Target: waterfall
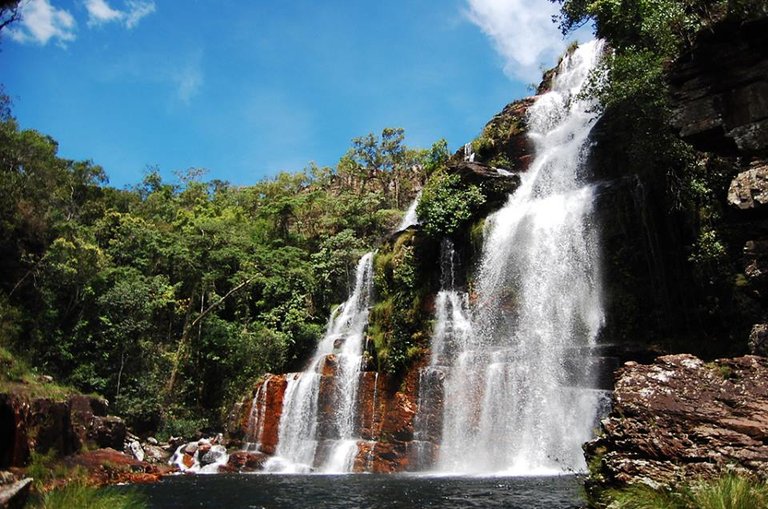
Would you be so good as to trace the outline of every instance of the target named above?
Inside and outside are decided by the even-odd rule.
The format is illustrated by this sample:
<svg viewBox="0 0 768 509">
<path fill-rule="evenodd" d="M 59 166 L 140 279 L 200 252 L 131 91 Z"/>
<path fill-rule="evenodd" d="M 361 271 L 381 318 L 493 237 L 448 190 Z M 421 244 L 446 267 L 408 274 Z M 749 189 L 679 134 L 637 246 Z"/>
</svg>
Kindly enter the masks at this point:
<svg viewBox="0 0 768 509">
<path fill-rule="evenodd" d="M 278 444 L 275 458 L 271 459 L 266 468 L 271 471 L 294 472 L 308 472 L 314 469 L 324 472 L 350 472 L 357 450 L 358 439 L 355 435 L 357 394 L 360 378 L 364 339 L 371 299 L 373 275 L 373 253 L 369 252 L 362 257 L 357 265 L 354 288 L 350 297 L 331 314 L 325 334 L 307 368 L 302 372 L 287 375 L 287 383 L 278 433 Z M 323 378 L 332 380 L 329 397 L 332 404 L 332 415 L 323 415 L 319 403 Z M 323 377 L 325 370 L 332 370 L 333 377 Z"/>
<path fill-rule="evenodd" d="M 433 338 L 432 366 L 446 362 L 444 388 L 445 404 L 438 471 L 522 475 L 583 471 L 585 467 L 580 445 L 590 438 L 600 399 L 591 368 L 591 353 L 603 321 L 598 234 L 593 218 L 593 188 L 583 182 L 583 162 L 588 150 L 588 135 L 597 118 L 591 103 L 578 95 L 604 49 L 600 40 L 584 44 L 562 60 L 550 92 L 539 97 L 529 110 L 529 130 L 536 154 L 529 170 L 521 175 L 521 187 L 509 197 L 505 206 L 486 220 L 485 242 L 474 288 L 476 294 L 471 323 L 462 323 L 466 304 L 451 290 L 441 290 L 437 304 L 437 322 Z"/>
<path fill-rule="evenodd" d="M 421 191 L 419 191 L 405 212 L 404 216 L 401 222 L 398 226 L 395 231 L 399 232 L 404 230 L 411 226 L 419 224 L 419 223 L 416 211 L 421 195 Z"/>
<path fill-rule="evenodd" d="M 441 428 L 446 413 L 461 412 L 463 408 L 451 401 L 444 405 L 446 374 L 451 368 L 457 352 L 466 349 L 471 343 L 473 332 L 469 311 L 469 301 L 467 293 L 458 289 L 456 279 L 456 254 L 454 244 L 448 239 L 444 239 L 441 244 L 440 257 L 440 276 L 441 288 L 436 297 L 435 304 L 435 323 L 431 339 L 431 353 L 430 364 L 419 372 L 419 382 L 418 409 L 414 422 L 414 441 L 416 450 L 412 460 L 418 470 L 425 470 L 431 468 L 434 462 L 434 445 L 441 442 Z M 465 382 L 457 378 L 451 379 L 455 383 Z"/>
<path fill-rule="evenodd" d="M 474 162 L 475 160 L 475 154 L 471 142 L 465 144 L 463 148 L 464 154 L 464 161 L 467 162 Z"/>
<path fill-rule="evenodd" d="M 248 425 L 246 431 L 246 437 L 248 441 L 245 447 L 246 450 L 257 451 L 261 449 L 261 444 L 264 432 L 265 415 L 267 411 L 267 398 L 269 387 L 269 379 L 267 379 L 259 387 L 252 401 L 252 409 L 248 421 Z"/>
</svg>

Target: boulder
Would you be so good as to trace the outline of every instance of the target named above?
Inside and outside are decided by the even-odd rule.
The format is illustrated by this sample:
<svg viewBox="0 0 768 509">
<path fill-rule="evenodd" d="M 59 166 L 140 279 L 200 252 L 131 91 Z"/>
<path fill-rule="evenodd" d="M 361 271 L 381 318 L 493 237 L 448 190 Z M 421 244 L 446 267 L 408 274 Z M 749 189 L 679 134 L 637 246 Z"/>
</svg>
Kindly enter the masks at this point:
<svg viewBox="0 0 768 509">
<path fill-rule="evenodd" d="M 224 470 L 235 472 L 253 472 L 263 470 L 264 465 L 269 458 L 269 456 L 263 453 L 244 451 L 238 451 L 229 455 L 228 462 Z"/>
<path fill-rule="evenodd" d="M 768 324 L 764 323 L 759 324 L 755 324 L 751 330 L 749 337 L 749 347 L 750 351 L 753 355 L 768 356 Z"/>
<path fill-rule="evenodd" d="M 657 485 L 699 477 L 712 478 L 731 471 L 748 473 L 768 478 L 768 358 L 753 356 L 717 360 L 708 364 L 689 354 L 661 356 L 650 366 L 629 362 L 618 370 L 611 413 L 601 422 L 602 434 L 584 446 L 591 476 L 587 488 L 594 493 L 609 487 L 620 487 L 634 483 Z"/>
<path fill-rule="evenodd" d="M 124 445 L 126 434 L 126 427 L 125 423 L 121 418 L 114 416 L 94 416 L 89 423 L 87 431 L 87 438 L 100 448 L 108 448 L 119 449 Z"/>
<path fill-rule="evenodd" d="M 736 175 L 730 184 L 727 197 L 729 205 L 740 210 L 753 210 L 765 206 L 768 202 L 768 163 L 762 159 L 752 162 L 749 169 Z"/>
<path fill-rule="evenodd" d="M 206 452 L 199 451 L 199 462 L 201 466 L 204 466 L 217 463 L 227 456 L 226 448 L 220 445 L 211 445 Z"/>
<path fill-rule="evenodd" d="M 142 447 L 138 441 L 134 440 L 128 443 L 126 447 L 126 452 L 130 453 L 133 457 L 139 461 L 144 461 L 145 457 L 145 453 Z"/>
<path fill-rule="evenodd" d="M 162 464 L 166 464 L 170 458 L 171 454 L 162 447 L 158 445 L 153 445 L 148 443 L 143 445 L 144 457 L 144 461 L 151 463 Z"/>
</svg>

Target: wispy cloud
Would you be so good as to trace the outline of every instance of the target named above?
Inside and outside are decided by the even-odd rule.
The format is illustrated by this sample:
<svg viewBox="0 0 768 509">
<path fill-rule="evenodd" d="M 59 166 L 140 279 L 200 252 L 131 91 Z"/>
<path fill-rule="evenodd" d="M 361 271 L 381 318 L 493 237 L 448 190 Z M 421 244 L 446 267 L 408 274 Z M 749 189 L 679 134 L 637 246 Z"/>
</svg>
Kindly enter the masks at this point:
<svg viewBox="0 0 768 509">
<path fill-rule="evenodd" d="M 75 30 L 76 24 L 73 16 L 67 10 L 55 8 L 48 0 L 29 0 L 21 3 L 21 13 L 22 17 L 17 27 L 8 28 L 9 37 L 20 43 L 34 43 L 45 46 L 49 41 L 53 40 L 62 45 L 76 38 Z"/>
<path fill-rule="evenodd" d="M 156 11 L 156 6 L 154 0 L 126 0 L 124 9 L 117 9 L 111 6 L 107 0 L 85 0 L 84 4 L 89 16 L 88 25 L 93 26 L 100 25 L 112 22 L 121 22 L 126 28 L 131 29 L 138 25 L 141 19 Z"/>
<path fill-rule="evenodd" d="M 178 99 L 187 105 L 193 97 L 198 94 L 203 84 L 203 74 L 199 58 L 195 58 L 194 60 L 178 70 L 171 71 L 171 78 L 176 86 L 176 94 Z"/>
<path fill-rule="evenodd" d="M 130 0 L 127 3 L 128 8 L 126 20 L 126 26 L 130 29 L 136 26 L 140 20 L 146 16 L 155 12 L 156 8 L 154 1 Z"/>
<path fill-rule="evenodd" d="M 504 72 L 513 79 L 536 80 L 541 76 L 540 63 L 551 61 L 565 49 L 566 43 L 551 17 L 558 12 L 558 6 L 548 0 L 468 0 L 467 17 L 483 31 L 492 41 L 496 50 L 504 60 Z"/>
<path fill-rule="evenodd" d="M 204 62 L 204 53 L 199 48 L 176 53 L 159 52 L 139 52 L 123 55 L 112 63 L 100 69 L 100 78 L 107 82 L 114 82 L 144 84 L 159 84 L 171 90 L 173 101 L 187 105 L 200 93 L 205 83 Z"/>
</svg>

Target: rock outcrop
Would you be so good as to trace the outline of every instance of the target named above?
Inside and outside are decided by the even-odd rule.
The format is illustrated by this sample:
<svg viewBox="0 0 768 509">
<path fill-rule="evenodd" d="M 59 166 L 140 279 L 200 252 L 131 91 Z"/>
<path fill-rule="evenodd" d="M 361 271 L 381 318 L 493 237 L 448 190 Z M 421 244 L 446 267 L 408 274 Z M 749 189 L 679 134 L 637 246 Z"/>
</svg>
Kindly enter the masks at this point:
<svg viewBox="0 0 768 509">
<path fill-rule="evenodd" d="M 482 132 L 478 138 L 472 142 L 472 149 L 474 153 L 474 162 L 478 162 L 510 171 L 525 171 L 532 160 L 533 154 L 533 145 L 527 134 L 527 111 L 535 101 L 535 97 L 528 97 L 508 104 L 485 125 Z M 467 155 L 461 150 L 453 156 L 452 161 L 456 162 L 464 159 Z"/>
<path fill-rule="evenodd" d="M 744 211 L 764 207 L 768 202 L 768 162 L 761 160 L 755 160 L 750 164 L 749 169 L 736 175 L 730 184 L 727 197 L 729 205 L 738 210 Z"/>
<path fill-rule="evenodd" d="M 768 18 L 743 22 L 729 20 L 718 24 L 712 29 L 701 33 L 691 51 L 677 61 L 670 76 L 673 94 L 676 106 L 673 124 L 680 132 L 681 137 L 699 150 L 733 154 L 742 153 L 764 153 L 768 147 Z"/>
<path fill-rule="evenodd" d="M 54 449 L 59 455 L 64 456 L 78 452 L 85 448 L 99 448 L 110 447 L 119 450 L 123 448 L 126 435 L 126 427 L 121 418 L 107 415 L 107 403 L 102 399 L 81 395 L 73 395 L 63 402 L 45 398 L 29 400 L 25 397 L 12 394 L 0 394 L 0 428 L 4 431 L 0 437 L 0 468 L 25 465 L 31 452 L 45 453 Z"/>
<path fill-rule="evenodd" d="M 602 434 L 584 446 L 591 475 L 588 487 L 591 491 L 637 483 L 656 485 L 702 477 L 710 479 L 731 471 L 746 472 L 768 478 L 768 359 L 754 356 L 717 360 L 708 364 L 690 354 L 660 356 L 654 364 L 645 365 L 629 362 L 617 371 L 612 412 L 601 422 Z"/>
<path fill-rule="evenodd" d="M 130 483 L 153 483 L 159 481 L 162 476 L 177 471 L 174 467 L 162 464 L 151 464 L 140 461 L 122 452 L 109 448 L 103 448 L 95 450 L 83 452 L 69 457 L 64 460 L 64 464 L 70 468 L 78 467 L 84 469 L 91 484 L 102 485 Z"/>
</svg>

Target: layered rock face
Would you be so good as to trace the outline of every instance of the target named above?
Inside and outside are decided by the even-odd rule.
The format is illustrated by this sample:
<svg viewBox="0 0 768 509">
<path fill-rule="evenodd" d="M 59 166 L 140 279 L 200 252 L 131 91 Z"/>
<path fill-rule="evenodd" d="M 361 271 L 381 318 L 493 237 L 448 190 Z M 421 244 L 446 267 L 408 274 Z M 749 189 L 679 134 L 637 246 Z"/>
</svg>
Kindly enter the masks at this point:
<svg viewBox="0 0 768 509">
<path fill-rule="evenodd" d="M 671 76 L 671 82 L 676 108 L 673 125 L 680 130 L 680 136 L 700 150 L 734 154 L 750 154 L 764 152 L 768 146 L 768 18 L 745 22 L 730 21 L 721 23 L 712 30 L 702 32 L 692 50 L 677 62 Z"/>
<path fill-rule="evenodd" d="M 602 435 L 584 446 L 592 477 L 588 484 L 591 491 L 636 483 L 671 483 L 703 477 L 712 478 L 727 472 L 747 472 L 768 478 L 768 359 L 754 356 L 717 360 L 708 364 L 688 353 L 659 357 L 654 364 L 645 365 L 629 362 L 617 372 L 612 412 L 602 423 Z"/>
</svg>

